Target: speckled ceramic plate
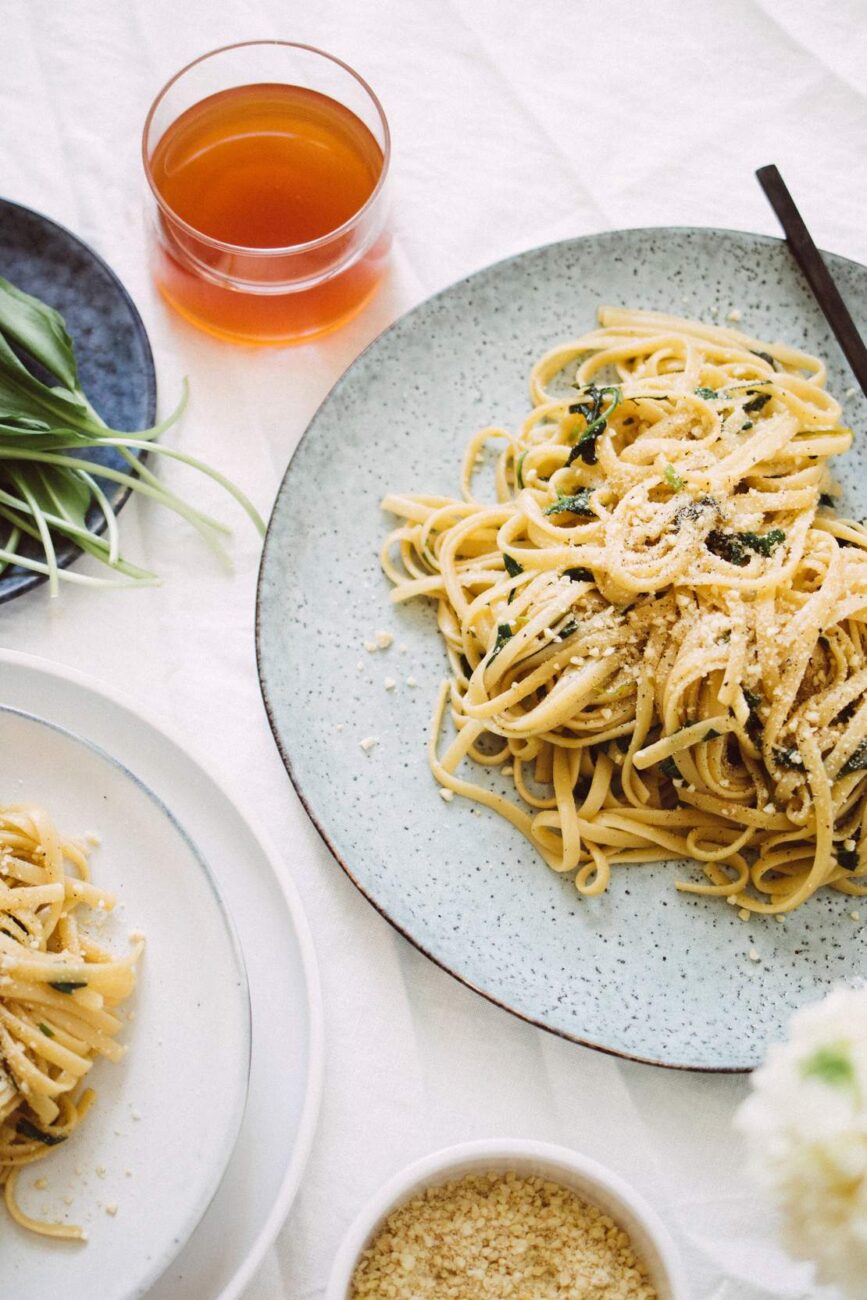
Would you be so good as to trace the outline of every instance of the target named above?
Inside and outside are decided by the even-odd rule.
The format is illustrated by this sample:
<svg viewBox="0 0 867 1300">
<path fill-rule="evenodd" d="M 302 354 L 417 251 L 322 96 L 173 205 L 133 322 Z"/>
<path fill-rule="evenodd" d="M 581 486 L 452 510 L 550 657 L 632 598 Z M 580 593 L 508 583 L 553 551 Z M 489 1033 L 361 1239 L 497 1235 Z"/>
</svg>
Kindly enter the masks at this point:
<svg viewBox="0 0 867 1300">
<path fill-rule="evenodd" d="M 793 1009 L 864 969 L 867 928 L 849 918 L 853 902 L 838 894 L 816 898 L 781 925 L 759 919 L 745 923 L 725 904 L 677 893 L 673 883 L 685 868 L 666 863 L 617 870 L 605 896 L 586 900 L 541 861 L 521 835 L 501 818 L 460 799 L 445 805 L 429 772 L 425 751 L 433 696 L 446 664 L 431 608 L 420 602 L 394 609 L 377 560 L 388 522 L 378 508 L 385 490 L 457 494 L 459 460 L 469 434 L 489 421 L 515 428 L 528 409 L 527 378 L 532 361 L 556 342 L 591 329 L 599 303 L 626 304 L 721 321 L 736 307 L 747 332 L 804 346 L 828 358 L 831 386 L 841 397 L 854 381 L 783 242 L 772 238 L 708 229 L 650 229 L 607 233 L 543 247 L 483 270 L 419 306 L 379 338 L 344 375 L 317 413 L 290 464 L 274 509 L 260 574 L 258 646 L 260 675 L 274 733 L 296 788 L 332 852 L 371 902 L 425 954 L 485 996 L 542 1027 L 603 1050 L 673 1067 L 731 1071 L 751 1068 L 783 1030 Z M 867 268 L 833 256 L 829 264 L 857 320 L 867 322 Z M 867 456 L 860 442 L 838 470 L 852 513 L 867 514 Z M 392 648 L 368 655 L 362 645 L 380 627 L 396 635 Z M 867 406 L 861 396 L 844 401 L 848 421 L 867 426 Z M 367 755 L 358 743 L 369 734 L 381 742 Z M 398 679 L 396 690 L 384 690 L 385 675 Z"/>
<path fill-rule="evenodd" d="M 83 387 L 95 409 L 111 428 L 137 430 L 152 426 L 156 417 L 156 381 L 150 345 L 139 313 L 120 281 L 106 263 L 76 236 L 48 218 L 12 202 L 0 199 L 0 275 L 20 288 L 44 300 L 64 315 L 75 347 Z M 45 580 L 43 576 L 15 566 L 0 575 L 0 602 L 13 598 Z M 120 471 L 130 468 L 117 450 L 107 449 L 87 456 Z M 116 511 L 127 499 L 128 489 L 104 479 L 101 486 Z M 65 568 L 81 555 L 80 549 L 69 543 L 57 544 L 57 560 Z M 101 511 L 94 507 L 87 522 L 101 532 L 106 525 Z M 31 546 L 28 553 L 39 557 L 39 547 Z"/>
</svg>

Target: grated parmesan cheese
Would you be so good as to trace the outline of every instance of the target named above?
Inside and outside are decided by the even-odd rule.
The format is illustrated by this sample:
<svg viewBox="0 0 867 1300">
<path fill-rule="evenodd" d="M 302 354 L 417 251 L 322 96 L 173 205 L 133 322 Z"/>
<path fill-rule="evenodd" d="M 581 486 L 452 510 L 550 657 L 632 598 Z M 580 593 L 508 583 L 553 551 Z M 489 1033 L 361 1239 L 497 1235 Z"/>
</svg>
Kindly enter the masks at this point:
<svg viewBox="0 0 867 1300">
<path fill-rule="evenodd" d="M 351 1282 L 350 1300 L 516 1300 L 659 1300 L 657 1292 L 627 1233 L 605 1211 L 580 1199 L 567 1188 L 535 1176 L 525 1177 L 513 1173 L 472 1175 L 427 1190 L 393 1212 L 360 1259 Z"/>
</svg>

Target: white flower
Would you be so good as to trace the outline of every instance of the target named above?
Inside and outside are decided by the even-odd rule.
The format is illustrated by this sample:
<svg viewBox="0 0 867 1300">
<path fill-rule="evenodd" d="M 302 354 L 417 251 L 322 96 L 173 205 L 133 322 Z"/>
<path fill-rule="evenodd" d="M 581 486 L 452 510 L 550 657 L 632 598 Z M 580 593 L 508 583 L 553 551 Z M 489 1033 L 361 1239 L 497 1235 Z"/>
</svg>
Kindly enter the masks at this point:
<svg viewBox="0 0 867 1300">
<path fill-rule="evenodd" d="M 795 1256 L 816 1260 L 820 1281 L 836 1283 L 852 1300 L 865 1300 L 867 1272 L 867 987 L 834 990 L 825 1000 L 801 1010 L 792 1018 L 789 1041 L 770 1048 L 766 1063 L 752 1076 L 753 1092 L 738 1111 L 735 1124 L 749 1139 L 754 1172 L 783 1212 L 787 1244 Z"/>
</svg>

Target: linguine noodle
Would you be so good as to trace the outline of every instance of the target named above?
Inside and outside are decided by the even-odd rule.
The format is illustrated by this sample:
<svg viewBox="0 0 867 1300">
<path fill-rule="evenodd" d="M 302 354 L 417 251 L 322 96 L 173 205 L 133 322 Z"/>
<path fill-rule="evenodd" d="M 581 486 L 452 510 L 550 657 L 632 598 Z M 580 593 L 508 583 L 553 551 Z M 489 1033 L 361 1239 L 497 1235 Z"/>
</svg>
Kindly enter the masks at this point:
<svg viewBox="0 0 867 1300">
<path fill-rule="evenodd" d="M 462 499 L 388 494 L 382 507 L 402 521 L 384 543 L 382 562 L 397 603 L 420 595 L 434 599 L 452 673 L 438 691 L 430 750 L 431 771 L 443 787 L 498 811 L 525 835 L 553 870 L 572 874 L 581 893 L 596 896 L 608 887 L 612 867 L 675 858 L 699 867 L 678 889 L 726 897 L 751 912 L 788 913 L 824 886 L 852 895 L 867 895 L 862 835 L 867 819 L 867 529 L 836 514 L 828 460 L 852 444 L 820 360 L 779 343 L 767 344 L 736 331 L 650 312 L 606 307 L 599 311 L 600 329 L 547 352 L 531 370 L 532 410 L 516 437 L 501 428 L 484 428 L 471 439 L 462 467 Z M 465 757 L 512 778 L 514 799 L 457 774 Z M 474 473 L 490 444 L 496 451 L 496 503 L 486 505 L 474 496 Z M 442 748 L 441 739 L 447 712 L 457 732 Z"/>
<path fill-rule="evenodd" d="M 80 844 L 61 838 L 44 809 L 24 805 L 0 809 L 0 1181 L 9 1211 L 19 1224 L 47 1236 L 83 1240 L 84 1234 L 78 1226 L 35 1220 L 23 1211 L 16 1200 L 16 1185 L 21 1169 L 49 1155 L 54 1147 L 68 1139 L 84 1118 L 96 1095 L 82 1085 L 97 1055 L 118 1062 L 126 1050 L 114 1040 L 122 1024 L 114 1010 L 135 988 L 135 966 L 144 944 L 137 940 L 125 957 L 115 958 L 79 929 L 76 912 L 83 905 L 105 913 L 114 906 L 114 898 L 91 883 L 87 860 Z"/>
</svg>

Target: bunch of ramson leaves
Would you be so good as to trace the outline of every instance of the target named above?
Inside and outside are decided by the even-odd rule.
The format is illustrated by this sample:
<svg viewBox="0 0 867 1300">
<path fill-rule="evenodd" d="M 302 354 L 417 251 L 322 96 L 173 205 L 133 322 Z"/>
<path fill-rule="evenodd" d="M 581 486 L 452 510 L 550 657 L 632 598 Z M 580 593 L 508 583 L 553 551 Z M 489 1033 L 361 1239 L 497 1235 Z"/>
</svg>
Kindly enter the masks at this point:
<svg viewBox="0 0 867 1300">
<path fill-rule="evenodd" d="M 197 459 L 155 441 L 180 418 L 187 399 L 186 385 L 179 405 L 168 418 L 149 429 L 133 433 L 109 429 L 90 404 L 80 384 L 74 349 L 61 314 L 0 277 L 0 520 L 9 525 L 5 537 L 0 526 L 0 572 L 14 564 L 47 576 L 52 595 L 57 594 L 61 580 L 100 586 L 153 585 L 158 577 L 121 557 L 117 516 L 103 488 L 106 479 L 161 503 L 187 520 L 213 548 L 222 553 L 220 539 L 230 531 L 222 522 L 191 507 L 167 487 L 140 459 L 143 452 L 156 453 L 181 461 L 214 479 L 238 502 L 262 534 L 264 522 L 244 494 L 222 475 Z M 68 541 L 104 563 L 114 575 L 102 577 L 62 568 L 57 559 L 57 544 Z M 129 471 L 105 465 L 87 452 L 113 447 L 129 465 Z M 23 538 L 34 539 L 44 558 L 34 558 L 31 547 L 20 550 Z M 36 362 L 56 383 L 44 383 L 34 372 Z"/>
</svg>

